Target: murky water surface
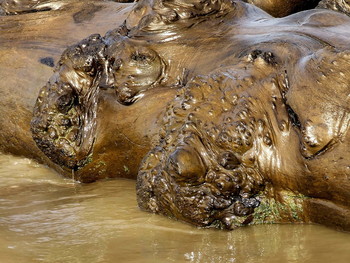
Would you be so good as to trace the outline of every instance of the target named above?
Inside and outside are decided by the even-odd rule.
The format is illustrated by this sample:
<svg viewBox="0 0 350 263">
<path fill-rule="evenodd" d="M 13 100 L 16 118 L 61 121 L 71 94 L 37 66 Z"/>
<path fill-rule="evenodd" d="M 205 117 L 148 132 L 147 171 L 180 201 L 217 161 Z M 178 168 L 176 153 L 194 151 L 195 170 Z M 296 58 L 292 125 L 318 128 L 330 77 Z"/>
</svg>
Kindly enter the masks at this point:
<svg viewBox="0 0 350 263">
<path fill-rule="evenodd" d="M 135 195 L 135 182 L 127 180 L 110 180 L 87 185 L 76 184 L 29 160 L 0 154 L 0 263 L 17 262 L 168 262 L 242 262 L 246 263 L 269 262 L 350 262 L 350 234 L 335 231 L 321 226 L 299 225 L 267 225 L 242 228 L 231 232 L 208 229 L 198 229 L 185 224 L 140 211 L 137 207 Z"/>
</svg>

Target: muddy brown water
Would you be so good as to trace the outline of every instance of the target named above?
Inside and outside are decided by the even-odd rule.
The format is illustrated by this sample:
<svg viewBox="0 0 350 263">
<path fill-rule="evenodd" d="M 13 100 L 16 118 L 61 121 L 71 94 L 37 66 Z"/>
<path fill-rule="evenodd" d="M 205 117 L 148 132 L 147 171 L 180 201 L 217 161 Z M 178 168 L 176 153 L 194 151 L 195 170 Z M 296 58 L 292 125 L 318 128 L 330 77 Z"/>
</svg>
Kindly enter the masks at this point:
<svg viewBox="0 0 350 263">
<path fill-rule="evenodd" d="M 137 206 L 134 180 L 116 180 L 102 181 L 91 184 L 81 184 L 62 178 L 50 170 L 30 160 L 6 155 L 0 155 L 0 263 L 19 262 L 221 262 L 333 262 L 350 262 L 350 234 L 314 225 L 267 225 L 244 227 L 231 232 L 197 228 L 159 216 L 140 211 Z"/>
</svg>

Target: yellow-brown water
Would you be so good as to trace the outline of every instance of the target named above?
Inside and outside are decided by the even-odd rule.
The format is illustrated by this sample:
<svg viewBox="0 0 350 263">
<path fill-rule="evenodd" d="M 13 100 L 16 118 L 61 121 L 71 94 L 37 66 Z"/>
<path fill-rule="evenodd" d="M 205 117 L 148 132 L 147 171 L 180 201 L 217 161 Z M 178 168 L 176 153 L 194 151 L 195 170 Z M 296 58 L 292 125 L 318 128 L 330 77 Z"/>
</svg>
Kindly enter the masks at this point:
<svg viewBox="0 0 350 263">
<path fill-rule="evenodd" d="M 267 225 L 246 227 L 230 232 L 207 229 L 198 229 L 185 224 L 140 211 L 136 206 L 135 181 L 125 180 L 109 180 L 86 185 L 74 183 L 29 160 L 0 154 L 0 263 L 17 262 L 168 262 L 242 262 L 246 263 L 269 262 L 350 262 L 350 234 L 335 231 L 321 226 L 303 225 Z"/>
</svg>

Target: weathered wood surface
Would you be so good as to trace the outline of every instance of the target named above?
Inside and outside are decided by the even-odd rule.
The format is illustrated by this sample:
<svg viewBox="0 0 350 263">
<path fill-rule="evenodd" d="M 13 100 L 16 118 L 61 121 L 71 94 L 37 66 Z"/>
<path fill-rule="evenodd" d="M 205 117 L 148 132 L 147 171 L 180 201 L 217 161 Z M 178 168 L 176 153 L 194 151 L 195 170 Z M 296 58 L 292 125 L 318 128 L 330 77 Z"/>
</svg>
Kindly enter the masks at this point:
<svg viewBox="0 0 350 263">
<path fill-rule="evenodd" d="M 112 2 L 96 1 L 56 1 L 61 7 L 56 10 L 31 13 L 9 16 L 0 16 L 0 119 L 0 151 L 33 158 L 52 165 L 37 147 L 32 139 L 30 128 L 30 122 L 34 105 L 41 87 L 46 83 L 53 71 L 53 67 L 57 62 L 62 53 L 67 47 L 92 34 L 97 33 L 104 34 L 109 30 L 120 25 L 130 10 L 131 5 Z"/>
</svg>

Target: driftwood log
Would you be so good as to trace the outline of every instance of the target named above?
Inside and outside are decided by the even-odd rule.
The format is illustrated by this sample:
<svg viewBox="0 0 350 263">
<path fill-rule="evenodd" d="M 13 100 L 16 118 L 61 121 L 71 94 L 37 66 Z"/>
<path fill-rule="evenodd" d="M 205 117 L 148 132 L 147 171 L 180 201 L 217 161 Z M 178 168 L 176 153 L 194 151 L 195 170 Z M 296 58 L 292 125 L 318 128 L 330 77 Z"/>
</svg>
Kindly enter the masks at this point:
<svg viewBox="0 0 350 263">
<path fill-rule="evenodd" d="M 133 5 L 99 1 L 64 3 L 56 10 L 2 17 L 0 26 L 4 33 L 0 37 L 1 80 L 1 122 L 0 150 L 34 158 L 48 164 L 64 175 L 83 182 L 112 177 L 137 177 L 137 189 L 138 201 L 141 208 L 205 227 L 211 226 L 230 229 L 243 225 L 276 222 L 315 222 L 346 230 L 350 229 L 350 133 L 350 101 L 350 18 L 346 15 L 347 1 L 303 1 L 295 1 L 295 8 L 285 13 L 279 5 L 282 1 L 274 1 L 275 11 L 270 11 L 261 0 L 254 3 L 277 17 L 317 6 L 337 10 L 338 12 L 318 8 L 277 19 L 255 6 L 239 1 L 224 0 L 208 1 L 143 0 Z M 53 65 L 55 69 L 49 81 L 44 84 L 51 72 Z M 95 33 L 74 44 L 77 40 L 91 33 Z M 30 128 L 37 147 L 29 135 Z"/>
</svg>

